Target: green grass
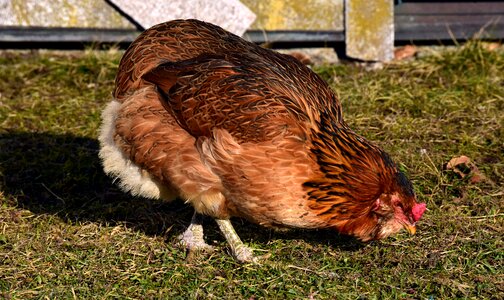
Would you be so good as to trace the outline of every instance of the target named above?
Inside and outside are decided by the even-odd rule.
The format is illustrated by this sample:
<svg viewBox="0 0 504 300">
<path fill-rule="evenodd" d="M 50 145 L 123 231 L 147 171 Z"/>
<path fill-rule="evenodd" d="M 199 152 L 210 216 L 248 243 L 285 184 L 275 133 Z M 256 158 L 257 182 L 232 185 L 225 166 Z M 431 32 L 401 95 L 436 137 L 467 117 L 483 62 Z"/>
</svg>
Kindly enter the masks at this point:
<svg viewBox="0 0 504 300">
<path fill-rule="evenodd" d="M 52 52 L 4 52 L 0 54 L 0 299 L 148 299 L 152 298 L 245 299 L 402 299 L 504 298 L 503 255 L 504 212 L 504 54 L 503 49 L 490 51 L 481 43 L 471 42 L 451 50 L 434 52 L 413 61 L 389 64 L 383 70 L 367 71 L 352 65 L 327 66 L 316 69 L 331 84 L 342 99 L 346 120 L 354 129 L 384 147 L 411 177 L 420 200 L 428 204 L 428 210 L 418 226 L 417 236 L 409 236 L 405 233 L 380 241 L 365 244 L 329 231 L 300 231 L 276 232 L 239 220 L 234 220 L 235 227 L 244 241 L 262 253 L 268 252 L 273 255 L 260 265 L 238 264 L 226 252 L 226 244 L 212 220 L 205 221 L 207 240 L 218 248 L 212 254 L 189 257 L 174 245 L 175 239 L 189 222 L 193 210 L 179 202 L 168 203 L 131 197 L 119 191 L 101 169 L 96 138 L 100 112 L 111 96 L 114 78 L 121 52 L 56 53 Z M 443 165 L 459 154 L 469 156 L 487 178 L 474 184 L 443 169 Z"/>
</svg>

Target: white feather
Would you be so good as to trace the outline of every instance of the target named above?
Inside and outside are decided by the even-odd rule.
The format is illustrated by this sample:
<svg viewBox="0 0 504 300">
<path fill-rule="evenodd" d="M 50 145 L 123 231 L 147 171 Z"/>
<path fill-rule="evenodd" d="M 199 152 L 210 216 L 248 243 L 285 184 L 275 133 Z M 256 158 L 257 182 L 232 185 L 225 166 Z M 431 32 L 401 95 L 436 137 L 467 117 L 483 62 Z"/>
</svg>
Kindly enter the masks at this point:
<svg viewBox="0 0 504 300">
<path fill-rule="evenodd" d="M 112 100 L 106 107 L 102 114 L 102 124 L 100 128 L 99 137 L 100 147 L 99 156 L 101 159 L 105 173 L 119 180 L 118 184 L 123 191 L 128 192 L 135 196 L 141 196 L 147 198 L 170 200 L 176 199 L 176 195 L 160 183 L 155 181 L 147 172 L 139 167 L 125 155 L 115 143 L 114 139 L 115 133 L 115 125 L 116 117 L 121 107 L 121 103 Z"/>
</svg>

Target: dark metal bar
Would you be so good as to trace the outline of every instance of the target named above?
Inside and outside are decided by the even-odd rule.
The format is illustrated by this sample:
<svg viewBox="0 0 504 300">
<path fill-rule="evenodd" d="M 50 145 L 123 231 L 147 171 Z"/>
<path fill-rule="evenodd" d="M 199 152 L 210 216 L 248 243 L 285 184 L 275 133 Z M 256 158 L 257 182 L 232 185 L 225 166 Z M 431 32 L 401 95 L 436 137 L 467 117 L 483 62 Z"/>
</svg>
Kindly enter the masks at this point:
<svg viewBox="0 0 504 300">
<path fill-rule="evenodd" d="M 344 43 L 344 31 L 271 31 L 248 30 L 243 37 L 247 40 L 260 44 L 265 44 L 275 46 L 281 45 L 285 46 L 302 44 L 309 44 L 321 46 L 332 46 L 339 43 Z"/>
<path fill-rule="evenodd" d="M 499 26 L 488 25 L 483 31 L 485 24 L 446 24 L 440 23 L 438 24 L 419 24 L 398 26 L 395 31 L 396 44 L 414 43 L 419 44 L 431 44 L 437 42 L 441 42 L 444 44 L 450 44 L 456 41 L 465 41 L 473 38 L 489 40 L 502 40 L 504 37 L 504 27 L 501 23 Z"/>
<path fill-rule="evenodd" d="M 87 46 L 117 46 L 122 48 L 126 47 L 137 37 L 140 32 L 135 30 L 121 29 L 68 28 L 30 27 L 0 27 L 0 48 L 48 48 L 81 49 Z M 245 33 L 244 38 L 255 43 L 262 44 L 267 44 L 268 47 L 284 47 L 288 48 L 303 44 L 314 46 L 334 46 L 339 43 L 341 44 L 345 41 L 343 32 L 331 31 L 266 31 L 252 30 Z"/>
<path fill-rule="evenodd" d="M 135 30 L 121 29 L 105 29 L 83 28 L 64 28 L 42 27 L 10 27 L 0 27 L 0 48 L 39 48 L 62 49 L 81 49 L 90 45 L 115 45 L 123 47 L 128 45 L 138 36 L 139 32 Z"/>
</svg>

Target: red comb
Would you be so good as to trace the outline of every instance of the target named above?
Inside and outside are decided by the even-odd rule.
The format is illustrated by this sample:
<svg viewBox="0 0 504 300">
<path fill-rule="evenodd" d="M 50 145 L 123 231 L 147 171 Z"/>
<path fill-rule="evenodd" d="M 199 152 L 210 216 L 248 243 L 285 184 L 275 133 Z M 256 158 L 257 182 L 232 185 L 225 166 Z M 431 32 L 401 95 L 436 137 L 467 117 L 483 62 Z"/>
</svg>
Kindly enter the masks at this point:
<svg viewBox="0 0 504 300">
<path fill-rule="evenodd" d="M 414 205 L 412 209 L 412 215 L 415 222 L 419 220 L 422 216 L 426 209 L 426 204 L 424 203 L 418 203 Z"/>
</svg>

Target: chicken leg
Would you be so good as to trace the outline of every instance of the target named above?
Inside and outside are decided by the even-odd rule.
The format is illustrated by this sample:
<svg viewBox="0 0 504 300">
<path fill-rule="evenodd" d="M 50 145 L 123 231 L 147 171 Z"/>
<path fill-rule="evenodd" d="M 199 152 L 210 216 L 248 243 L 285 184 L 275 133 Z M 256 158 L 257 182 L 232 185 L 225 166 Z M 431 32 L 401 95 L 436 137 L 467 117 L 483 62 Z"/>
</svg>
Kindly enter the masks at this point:
<svg viewBox="0 0 504 300">
<path fill-rule="evenodd" d="M 195 212 L 192 217 L 191 222 L 187 229 L 179 236 L 179 244 L 189 250 L 190 254 L 194 251 L 203 250 L 203 251 L 207 250 L 211 250 L 214 248 L 207 244 L 204 240 L 203 236 L 202 215 Z"/>
<path fill-rule="evenodd" d="M 238 261 L 243 262 L 256 262 L 257 258 L 253 254 L 252 249 L 248 247 L 242 242 L 240 238 L 236 232 L 229 219 L 216 219 L 217 225 L 218 223 L 219 228 L 226 239 L 231 249 L 231 253 Z"/>
</svg>

